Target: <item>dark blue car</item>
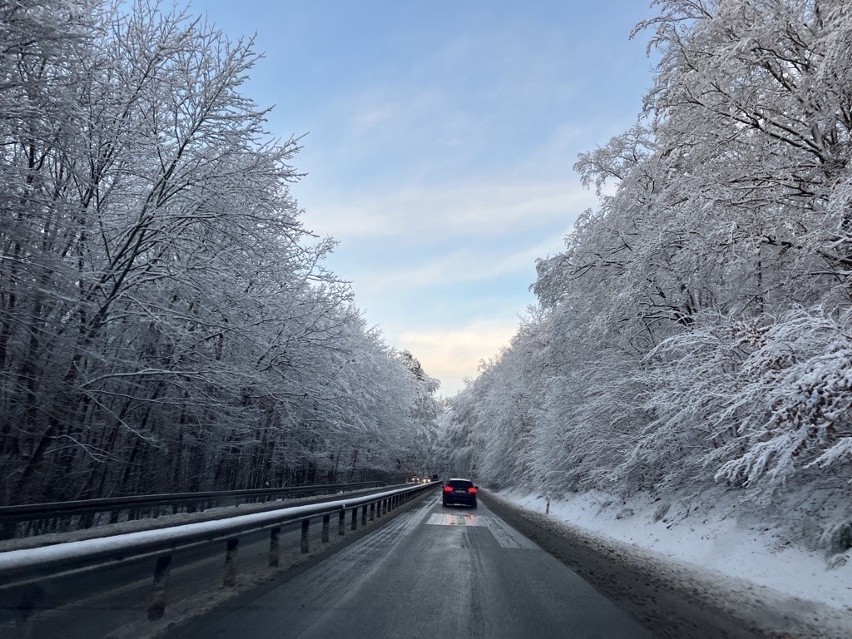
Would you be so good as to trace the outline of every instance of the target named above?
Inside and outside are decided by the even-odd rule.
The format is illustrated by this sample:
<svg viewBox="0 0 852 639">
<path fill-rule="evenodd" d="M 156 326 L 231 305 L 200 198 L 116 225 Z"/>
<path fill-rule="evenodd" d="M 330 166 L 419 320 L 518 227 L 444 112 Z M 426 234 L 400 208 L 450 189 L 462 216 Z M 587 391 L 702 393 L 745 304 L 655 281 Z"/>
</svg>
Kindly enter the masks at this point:
<svg viewBox="0 0 852 639">
<path fill-rule="evenodd" d="M 442 495 L 443 499 L 443 505 L 447 506 L 451 504 L 460 504 L 469 506 L 472 508 L 477 508 L 477 488 L 470 479 L 452 478 L 445 482 Z"/>
</svg>

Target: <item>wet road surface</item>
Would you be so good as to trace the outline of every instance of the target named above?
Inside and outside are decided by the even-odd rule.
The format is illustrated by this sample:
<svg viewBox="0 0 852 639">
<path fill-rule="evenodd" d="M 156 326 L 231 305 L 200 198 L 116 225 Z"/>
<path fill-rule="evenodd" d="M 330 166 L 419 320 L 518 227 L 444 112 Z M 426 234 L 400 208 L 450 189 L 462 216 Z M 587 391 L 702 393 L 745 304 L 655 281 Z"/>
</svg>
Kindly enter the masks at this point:
<svg viewBox="0 0 852 639">
<path fill-rule="evenodd" d="M 478 509 L 443 507 L 437 493 L 376 531 L 284 582 L 273 584 L 239 598 L 212 613 L 174 629 L 170 637 L 192 638 L 225 637 L 286 637 L 315 638 L 339 635 L 349 637 L 490 637 L 643 638 L 652 635 L 564 565 L 516 531 L 480 502 Z"/>
</svg>

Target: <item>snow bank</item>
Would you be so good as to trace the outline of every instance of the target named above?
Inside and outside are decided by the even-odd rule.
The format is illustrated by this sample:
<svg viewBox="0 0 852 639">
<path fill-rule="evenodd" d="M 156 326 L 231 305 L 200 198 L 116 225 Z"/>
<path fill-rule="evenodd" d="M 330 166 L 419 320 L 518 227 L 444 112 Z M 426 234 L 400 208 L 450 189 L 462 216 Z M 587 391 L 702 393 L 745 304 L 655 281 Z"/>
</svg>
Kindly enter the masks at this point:
<svg viewBox="0 0 852 639">
<path fill-rule="evenodd" d="M 724 506 L 707 513 L 694 513 L 686 516 L 678 505 L 673 505 L 661 516 L 667 502 L 655 501 L 646 495 L 640 495 L 626 501 L 601 492 L 588 492 L 551 501 L 550 515 L 596 536 L 633 544 L 669 559 L 690 564 L 771 588 L 798 598 L 819 602 L 852 614 L 852 549 L 833 560 L 831 569 L 824 553 L 809 551 L 793 545 L 780 530 L 756 523 L 744 523 L 745 517 L 735 517 Z M 512 490 L 499 493 L 504 497 L 521 506 L 539 512 L 546 511 L 547 495 Z"/>
</svg>

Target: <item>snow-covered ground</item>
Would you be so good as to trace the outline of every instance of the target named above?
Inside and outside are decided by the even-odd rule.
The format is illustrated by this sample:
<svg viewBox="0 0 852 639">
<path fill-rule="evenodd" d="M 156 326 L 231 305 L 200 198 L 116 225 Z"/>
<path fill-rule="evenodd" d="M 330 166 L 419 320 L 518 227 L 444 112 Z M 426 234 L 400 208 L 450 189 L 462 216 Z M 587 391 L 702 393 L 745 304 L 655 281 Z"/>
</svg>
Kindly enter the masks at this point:
<svg viewBox="0 0 852 639">
<path fill-rule="evenodd" d="M 749 581 L 803 599 L 822 603 L 852 615 L 852 548 L 841 556 L 834 555 L 831 569 L 825 553 L 794 546 L 781 531 L 757 522 L 746 523 L 747 516 L 734 516 L 724 507 L 714 508 L 707 512 L 695 512 L 686 516 L 674 505 L 660 518 L 661 503 L 641 494 L 626 502 L 605 493 L 582 493 L 551 501 L 549 515 L 596 536 L 633 544 L 663 557 Z M 499 495 L 527 509 L 543 513 L 547 506 L 547 495 L 507 489 Z"/>
</svg>

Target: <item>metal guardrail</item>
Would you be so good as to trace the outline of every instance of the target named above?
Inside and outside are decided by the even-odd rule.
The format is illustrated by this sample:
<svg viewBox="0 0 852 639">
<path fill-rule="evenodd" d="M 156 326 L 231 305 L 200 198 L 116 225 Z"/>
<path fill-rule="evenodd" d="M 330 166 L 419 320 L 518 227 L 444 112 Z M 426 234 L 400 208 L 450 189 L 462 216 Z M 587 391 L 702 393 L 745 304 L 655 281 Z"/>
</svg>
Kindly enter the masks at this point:
<svg viewBox="0 0 852 639">
<path fill-rule="evenodd" d="M 219 506 L 249 502 L 258 503 L 286 497 L 299 497 L 385 486 L 384 482 L 373 481 L 342 484 L 330 484 L 270 489 L 270 488 L 128 496 L 124 497 L 17 505 L 0 507 L 0 539 L 10 539 L 20 536 L 33 536 L 47 532 L 87 529 L 98 525 L 119 523 L 122 512 L 126 511 L 128 520 L 160 517 L 164 508 L 171 507 L 171 514 L 176 514 L 183 507 L 189 512 L 196 512 Z M 101 515 L 109 515 L 108 519 L 103 521 Z"/>
<path fill-rule="evenodd" d="M 158 530 L 143 531 L 0 553 L 0 588 L 13 588 L 72 573 L 105 568 L 147 558 L 156 558 L 151 601 L 147 617 L 153 621 L 163 616 L 166 606 L 167 584 L 173 554 L 201 546 L 225 542 L 225 569 L 222 583 L 224 587 L 232 587 L 236 584 L 238 546 L 241 536 L 268 530 L 270 534 L 268 566 L 279 566 L 279 535 L 284 524 L 301 521 L 301 553 L 309 553 L 309 533 L 312 520 L 322 519 L 322 542 L 329 542 L 331 517 L 336 516 L 338 523 L 338 535 L 344 535 L 347 511 L 350 516 L 350 530 L 357 530 L 359 511 L 362 527 L 369 520 L 380 518 L 414 496 L 439 484 L 430 482 L 368 495 L 318 504 L 296 506 L 216 520 L 175 526 Z"/>
</svg>

